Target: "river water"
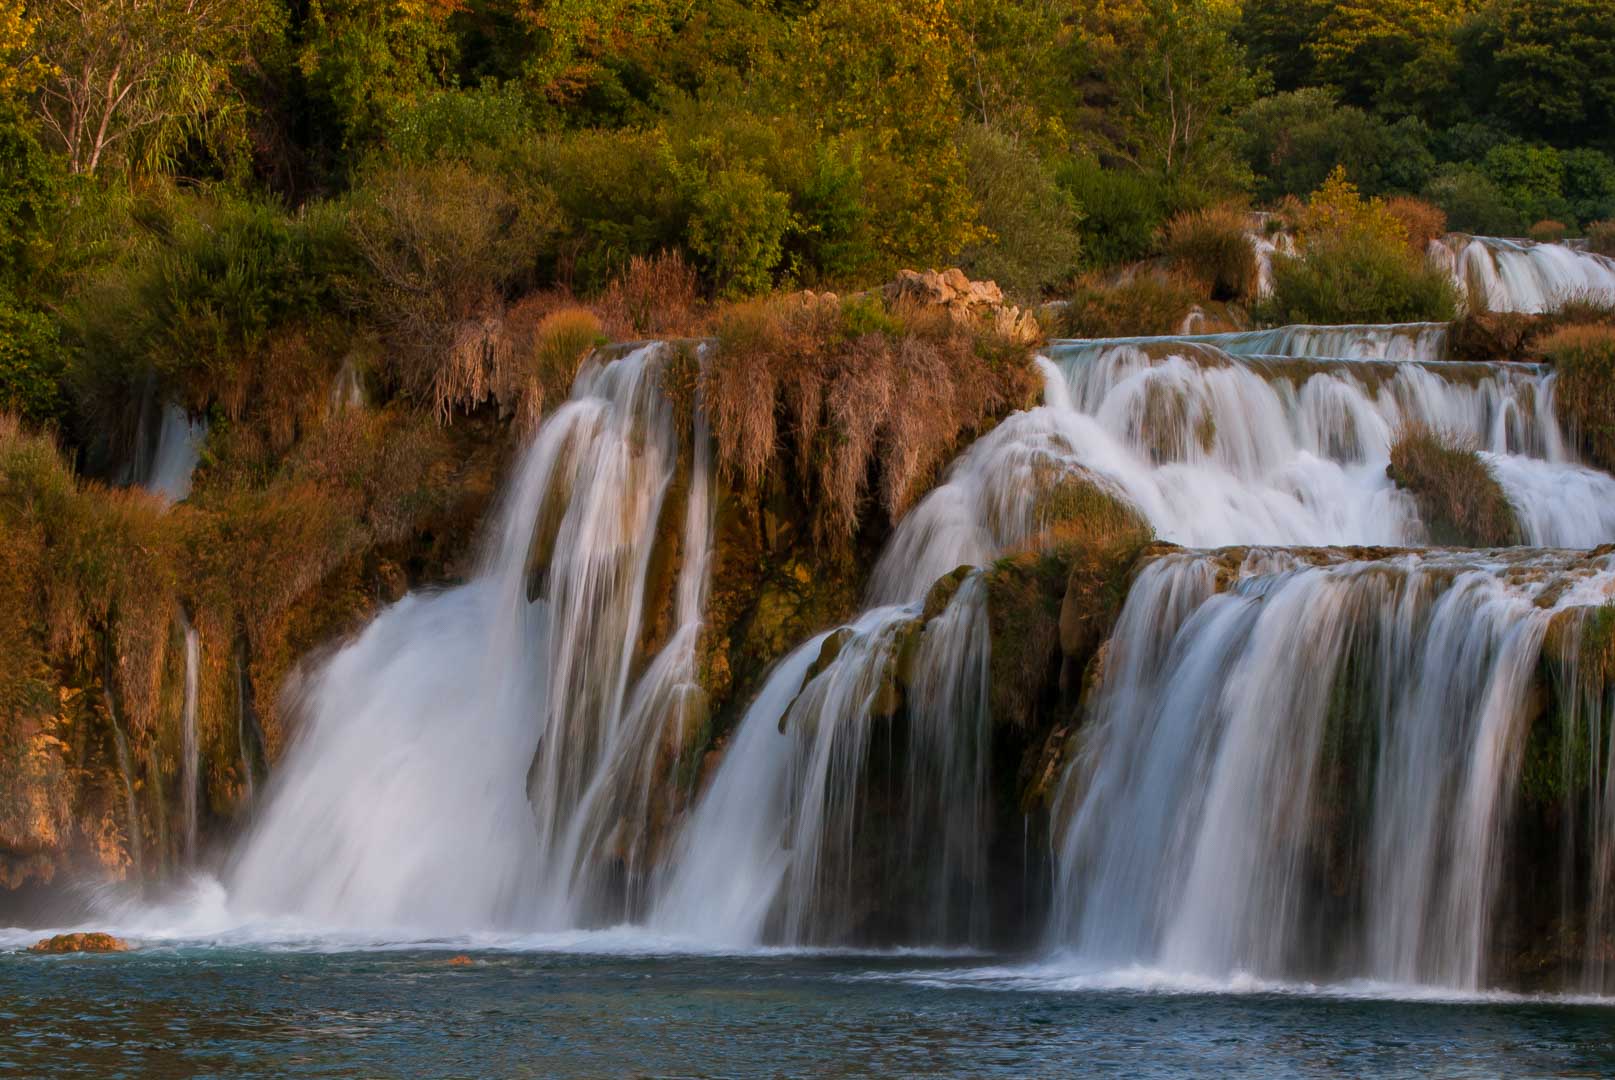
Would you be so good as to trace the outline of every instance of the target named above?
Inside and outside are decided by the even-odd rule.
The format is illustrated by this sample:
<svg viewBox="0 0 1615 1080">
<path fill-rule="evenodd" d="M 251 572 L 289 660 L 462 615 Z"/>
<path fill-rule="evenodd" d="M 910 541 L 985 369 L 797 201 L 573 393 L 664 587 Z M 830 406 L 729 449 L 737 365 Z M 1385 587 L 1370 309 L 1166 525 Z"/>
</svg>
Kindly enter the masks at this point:
<svg viewBox="0 0 1615 1080">
<path fill-rule="evenodd" d="M 1139 969 L 1087 974 L 1061 962 L 960 954 L 755 951 L 730 955 L 689 954 L 634 932 L 599 931 L 531 939 L 457 939 L 405 944 L 288 940 L 276 943 L 150 941 L 124 956 L 36 956 L 14 950 L 26 935 L 0 931 L 0 1075 L 113 1077 L 250 1076 L 326 1077 L 1057 1076 L 1126 1072 L 1133 1077 L 1411 1075 L 1455 1077 L 1609 1075 L 1615 1072 L 1615 1028 L 1606 1007 L 1587 1002 L 1492 995 L 1448 998 L 1373 984 L 1322 988 L 1241 980 L 1198 983 Z"/>
</svg>

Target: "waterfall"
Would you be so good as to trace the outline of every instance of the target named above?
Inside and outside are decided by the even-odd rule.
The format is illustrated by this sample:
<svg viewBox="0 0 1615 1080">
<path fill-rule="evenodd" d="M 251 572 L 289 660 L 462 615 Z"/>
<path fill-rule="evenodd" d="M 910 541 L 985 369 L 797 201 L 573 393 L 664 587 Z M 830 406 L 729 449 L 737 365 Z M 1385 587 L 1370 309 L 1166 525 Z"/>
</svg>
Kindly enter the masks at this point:
<svg viewBox="0 0 1615 1080">
<path fill-rule="evenodd" d="M 141 832 L 139 806 L 135 788 L 133 759 L 125 732 L 119 720 L 113 695 L 109 660 L 104 698 L 113 739 L 115 756 L 125 800 L 128 847 L 132 878 L 137 881 L 141 880 L 142 872 Z"/>
<path fill-rule="evenodd" d="M 1615 301 L 1615 260 L 1559 244 L 1454 234 L 1431 245 L 1430 260 L 1447 271 L 1473 311 L 1540 313 L 1553 309 L 1568 298 L 1585 297 L 1604 303 Z"/>
<path fill-rule="evenodd" d="M 1530 717 L 1527 689 L 1555 614 L 1605 602 L 1615 591 L 1615 558 L 1529 552 L 1392 554 L 1368 559 L 1257 549 L 1245 555 L 1187 552 L 1159 556 L 1145 567 L 1127 600 L 1077 755 L 1063 782 L 1054 940 L 1087 964 L 1141 965 L 1221 976 L 1241 971 L 1280 977 L 1357 977 L 1475 989 L 1485 981 L 1497 886 Z"/>
<path fill-rule="evenodd" d="M 157 443 L 150 470 L 141 483 L 170 503 L 181 501 L 189 495 L 194 471 L 200 459 L 201 451 L 207 432 L 206 419 L 192 420 L 176 405 L 168 404 L 163 407 Z"/>
<path fill-rule="evenodd" d="M 694 433 L 682 528 L 672 525 L 683 555 L 674 592 L 674 634 L 635 678 L 653 555 L 670 541 L 658 527 L 677 481 L 682 438 L 660 376 L 673 350 L 653 343 L 611 362 L 592 359 L 579 374 L 570 399 L 545 421 L 522 456 L 475 576 L 455 589 L 411 594 L 384 612 L 309 677 L 297 709 L 302 725 L 267 793 L 265 806 L 226 874 L 232 904 L 247 913 L 295 916 L 320 925 L 443 929 L 550 928 L 619 917 L 616 893 L 632 893 L 648 853 L 652 766 L 678 749 L 692 715 L 694 638 L 701 614 L 711 530 L 704 429 Z"/>
<path fill-rule="evenodd" d="M 1516 510 L 1529 543 L 1547 546 L 1589 546 L 1615 540 L 1615 479 L 1576 463 L 1553 411 L 1554 374 L 1533 365 L 1318 360 L 1238 355 L 1209 343 L 1168 340 L 1151 344 L 1130 341 L 1056 344 L 1049 354 L 1065 381 L 1064 393 L 1048 407 L 1079 462 L 1112 479 L 1147 516 L 1163 538 L 1199 547 L 1246 543 L 1418 545 L 1426 536 L 1411 500 L 1385 475 L 1391 446 L 1403 427 L 1417 424 L 1458 437 L 1481 450 Z"/>
<path fill-rule="evenodd" d="M 1263 356 L 1320 359 L 1405 361 L 1439 361 L 1446 358 L 1448 331 L 1446 323 L 1408 323 L 1319 326 L 1291 325 L 1267 329 L 1207 334 L 1081 340 L 1057 343 L 1063 355 L 1072 359 L 1106 352 L 1123 345 L 1169 348 L 1175 346 L 1206 345 L 1232 356 Z"/>
<path fill-rule="evenodd" d="M 194 862 L 198 835 L 198 810 L 200 790 L 200 755 L 197 723 L 200 659 L 200 636 L 191 621 L 181 612 L 185 659 L 181 730 L 181 799 L 184 833 L 184 855 L 187 862 Z"/>
</svg>

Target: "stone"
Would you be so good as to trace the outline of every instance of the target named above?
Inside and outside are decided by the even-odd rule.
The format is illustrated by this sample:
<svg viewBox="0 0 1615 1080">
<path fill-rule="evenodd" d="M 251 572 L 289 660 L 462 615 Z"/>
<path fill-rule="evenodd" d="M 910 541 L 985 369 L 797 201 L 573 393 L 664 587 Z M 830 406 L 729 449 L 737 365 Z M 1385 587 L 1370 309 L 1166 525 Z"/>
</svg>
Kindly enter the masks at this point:
<svg viewBox="0 0 1615 1080">
<path fill-rule="evenodd" d="M 29 948 L 30 952 L 48 954 L 85 953 L 112 953 L 129 951 L 129 945 L 124 941 L 106 932 L 77 932 L 57 935 L 41 940 Z"/>
</svg>

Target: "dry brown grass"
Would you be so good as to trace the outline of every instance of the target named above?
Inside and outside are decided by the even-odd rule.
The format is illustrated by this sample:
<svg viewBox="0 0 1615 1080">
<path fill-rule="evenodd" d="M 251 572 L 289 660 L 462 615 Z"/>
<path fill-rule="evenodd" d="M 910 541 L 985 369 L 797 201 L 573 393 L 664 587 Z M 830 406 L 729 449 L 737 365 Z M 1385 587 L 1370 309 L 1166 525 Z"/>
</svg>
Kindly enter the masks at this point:
<svg viewBox="0 0 1615 1080">
<path fill-rule="evenodd" d="M 1460 438 L 1417 425 L 1401 430 L 1392 448 L 1388 476 L 1413 496 L 1434 544 L 1474 547 L 1515 546 L 1523 541 L 1516 514 L 1497 479 L 1473 447 Z"/>
<path fill-rule="evenodd" d="M 1587 226 L 1586 233 L 1588 248 L 1592 253 L 1615 258 L 1615 220 L 1603 220 Z"/>
<path fill-rule="evenodd" d="M 626 270 L 612 281 L 594 305 L 607 330 L 614 339 L 696 336 L 702 332 L 702 315 L 698 275 L 678 251 L 671 251 L 648 258 L 637 256 L 631 258 Z"/>
<path fill-rule="evenodd" d="M 872 491 L 890 520 L 901 517 L 963 440 L 1032 396 L 1036 386 L 1028 349 L 1000 339 L 988 329 L 959 322 L 940 311 L 889 309 L 872 297 L 844 302 L 797 298 L 739 303 L 723 310 L 718 317 L 717 340 L 700 384 L 725 476 L 740 488 L 755 492 L 783 452 L 789 471 L 810 488 L 809 504 L 816 506 L 815 533 L 821 540 L 845 540 L 857 530 L 861 506 Z"/>
<path fill-rule="evenodd" d="M 1085 276 L 1073 284 L 1067 304 L 1052 319 L 1051 336 L 1086 338 L 1148 336 L 1178 333 L 1192 309 L 1208 298 L 1200 284 L 1176 274 L 1145 270 L 1122 282 L 1107 282 L 1095 276 Z"/>
<path fill-rule="evenodd" d="M 1569 228 L 1562 222 L 1551 219 L 1544 219 L 1533 224 L 1528 230 L 1528 234 L 1531 239 L 1540 243 L 1557 243 L 1563 240 L 1567 234 Z"/>
<path fill-rule="evenodd" d="M 1180 274 L 1200 285 L 1210 299 L 1224 302 L 1245 300 L 1255 295 L 1258 277 L 1258 262 L 1249 233 L 1248 215 L 1235 207 L 1217 207 L 1178 215 L 1165 228 L 1165 252 Z"/>
<path fill-rule="evenodd" d="M 1447 218 L 1445 212 L 1437 206 L 1424 200 L 1409 196 L 1395 196 L 1386 200 L 1385 209 L 1403 228 L 1410 248 L 1422 257 L 1431 243 L 1447 233 Z"/>
</svg>

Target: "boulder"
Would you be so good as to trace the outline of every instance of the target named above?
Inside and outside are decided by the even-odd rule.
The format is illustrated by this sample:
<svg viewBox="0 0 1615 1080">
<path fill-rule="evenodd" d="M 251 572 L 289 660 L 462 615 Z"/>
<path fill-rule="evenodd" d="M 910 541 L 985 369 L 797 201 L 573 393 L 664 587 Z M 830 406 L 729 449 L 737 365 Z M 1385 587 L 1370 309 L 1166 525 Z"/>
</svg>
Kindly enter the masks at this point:
<svg viewBox="0 0 1615 1080">
<path fill-rule="evenodd" d="M 57 935 L 41 940 L 28 950 L 35 953 L 56 954 L 77 953 L 109 953 L 130 951 L 128 944 L 123 940 L 105 932 L 78 932 Z"/>
</svg>

